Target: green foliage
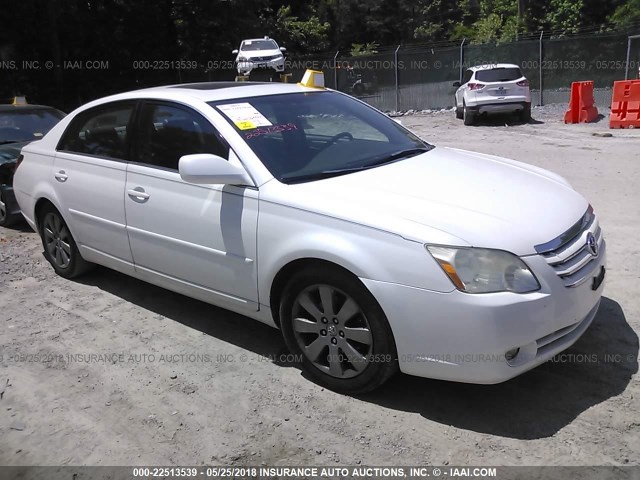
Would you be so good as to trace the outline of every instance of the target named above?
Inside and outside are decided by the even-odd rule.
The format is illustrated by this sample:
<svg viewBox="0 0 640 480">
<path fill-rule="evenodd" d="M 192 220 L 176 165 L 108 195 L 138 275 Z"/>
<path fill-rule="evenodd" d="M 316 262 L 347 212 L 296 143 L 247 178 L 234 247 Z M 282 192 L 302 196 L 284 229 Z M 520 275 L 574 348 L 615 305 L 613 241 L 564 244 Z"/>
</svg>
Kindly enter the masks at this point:
<svg viewBox="0 0 640 480">
<path fill-rule="evenodd" d="M 581 12 L 584 6 L 584 0 L 551 0 L 550 5 L 550 10 L 547 16 L 547 22 L 552 31 L 559 31 L 563 33 L 573 33 L 579 30 L 581 23 Z"/>
<path fill-rule="evenodd" d="M 379 45 L 375 42 L 369 42 L 365 44 L 360 44 L 354 43 L 352 45 L 350 53 L 352 57 L 361 56 L 372 55 L 378 53 L 377 47 L 378 49 Z"/>
<path fill-rule="evenodd" d="M 628 0 L 617 7 L 611 17 L 612 23 L 621 28 L 624 28 L 636 23 L 640 22 L 640 0 Z"/>
<path fill-rule="evenodd" d="M 285 45 L 290 50 L 304 53 L 325 51 L 329 46 L 329 39 L 328 35 L 331 25 L 327 22 L 321 22 L 315 13 L 312 8 L 311 13 L 307 20 L 300 20 L 299 17 L 292 14 L 291 6 L 283 6 L 278 9 L 275 20 L 275 30 L 278 34 L 276 39 L 281 45 Z"/>
<path fill-rule="evenodd" d="M 472 39 L 473 43 L 488 43 L 492 42 L 501 43 L 511 41 L 517 36 L 518 25 L 517 10 L 517 2 L 509 0 L 481 0 L 480 5 L 480 19 L 473 24 L 473 35 Z"/>
</svg>

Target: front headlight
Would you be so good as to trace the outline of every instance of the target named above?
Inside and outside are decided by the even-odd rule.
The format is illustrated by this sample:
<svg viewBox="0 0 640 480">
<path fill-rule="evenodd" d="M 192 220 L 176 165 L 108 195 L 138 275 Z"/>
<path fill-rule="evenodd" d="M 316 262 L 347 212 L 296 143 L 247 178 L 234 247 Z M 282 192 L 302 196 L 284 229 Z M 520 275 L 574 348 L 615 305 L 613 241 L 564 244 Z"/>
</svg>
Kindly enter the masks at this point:
<svg viewBox="0 0 640 480">
<path fill-rule="evenodd" d="M 480 248 L 446 247 L 442 246 L 426 245 L 428 250 L 457 288 L 465 293 L 487 293 L 508 291 L 518 293 L 526 293 L 540 289 L 540 285 L 531 271 L 519 257 L 506 251 Z"/>
<path fill-rule="evenodd" d="M 243 63 L 248 61 L 248 58 L 240 56 L 237 59 L 237 60 L 239 63 Z"/>
</svg>

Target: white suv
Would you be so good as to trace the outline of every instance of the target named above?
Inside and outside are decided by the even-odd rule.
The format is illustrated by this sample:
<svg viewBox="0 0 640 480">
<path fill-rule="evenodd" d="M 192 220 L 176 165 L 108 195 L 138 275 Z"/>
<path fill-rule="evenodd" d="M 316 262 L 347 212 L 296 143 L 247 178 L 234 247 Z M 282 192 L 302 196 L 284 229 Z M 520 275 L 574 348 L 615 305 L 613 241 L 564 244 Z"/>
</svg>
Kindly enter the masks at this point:
<svg viewBox="0 0 640 480">
<path fill-rule="evenodd" d="M 283 73 L 285 68 L 285 61 L 283 53 L 287 49 L 283 47 L 279 47 L 275 41 L 267 36 L 263 38 L 257 39 L 246 39 L 241 42 L 239 49 L 233 50 L 232 53 L 237 55 L 236 60 L 237 71 L 239 75 L 245 76 L 250 74 L 253 69 L 272 69 L 279 73 Z"/>
<path fill-rule="evenodd" d="M 471 67 L 465 71 L 461 82 L 454 82 L 453 86 L 458 88 L 455 94 L 456 117 L 464 120 L 464 125 L 473 125 L 479 115 L 490 113 L 500 113 L 515 112 L 519 113 L 521 120 L 525 122 L 529 121 L 531 117 L 531 99 L 529 83 L 518 66 L 513 64 L 496 64 Z"/>
</svg>

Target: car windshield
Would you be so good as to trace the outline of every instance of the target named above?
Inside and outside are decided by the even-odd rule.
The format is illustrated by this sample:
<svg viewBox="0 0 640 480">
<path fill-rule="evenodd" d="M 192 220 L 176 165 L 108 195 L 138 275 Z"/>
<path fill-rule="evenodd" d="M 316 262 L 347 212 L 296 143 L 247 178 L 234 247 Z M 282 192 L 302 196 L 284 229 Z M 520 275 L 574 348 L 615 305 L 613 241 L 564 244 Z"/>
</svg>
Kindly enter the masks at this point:
<svg viewBox="0 0 640 480">
<path fill-rule="evenodd" d="M 272 50 L 278 49 L 277 44 L 272 40 L 247 40 L 242 43 L 240 50 L 247 51 Z"/>
<path fill-rule="evenodd" d="M 36 140 L 41 138 L 55 125 L 64 117 L 63 113 L 54 109 L 31 109 L 19 107 L 11 111 L 0 111 L 0 144 L 4 144 Z"/>
<path fill-rule="evenodd" d="M 274 177 L 284 183 L 296 183 L 321 179 L 367 169 L 420 154 L 433 148 L 380 112 L 346 95 L 327 91 L 317 92 L 284 94 L 211 102 L 235 128 L 264 164 Z"/>
<path fill-rule="evenodd" d="M 488 70 L 480 70 L 476 72 L 476 77 L 477 81 L 488 82 L 513 81 L 523 77 L 523 75 L 520 68 L 515 67 L 511 68 L 496 68 Z"/>
</svg>

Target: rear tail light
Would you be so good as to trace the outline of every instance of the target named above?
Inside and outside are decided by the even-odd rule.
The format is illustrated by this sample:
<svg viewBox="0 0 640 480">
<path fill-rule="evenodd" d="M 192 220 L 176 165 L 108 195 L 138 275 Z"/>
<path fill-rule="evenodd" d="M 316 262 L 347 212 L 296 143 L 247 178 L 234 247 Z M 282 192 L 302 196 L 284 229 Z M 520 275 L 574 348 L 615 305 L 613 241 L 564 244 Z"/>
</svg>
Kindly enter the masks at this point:
<svg viewBox="0 0 640 480">
<path fill-rule="evenodd" d="M 21 154 L 17 157 L 16 162 L 16 164 L 14 168 L 14 172 L 15 172 L 22 162 L 24 158 L 22 154 Z"/>
<path fill-rule="evenodd" d="M 515 84 L 519 86 L 522 87 L 529 87 L 529 82 L 526 78 L 525 80 L 520 81 Z"/>
<path fill-rule="evenodd" d="M 483 88 L 484 88 L 485 84 L 479 83 L 470 83 L 468 84 L 469 90 L 479 90 Z"/>
</svg>

